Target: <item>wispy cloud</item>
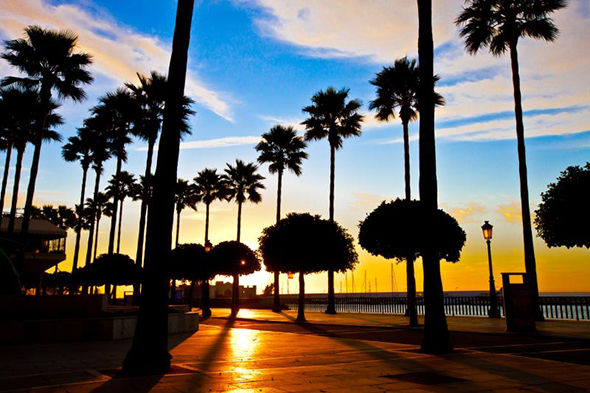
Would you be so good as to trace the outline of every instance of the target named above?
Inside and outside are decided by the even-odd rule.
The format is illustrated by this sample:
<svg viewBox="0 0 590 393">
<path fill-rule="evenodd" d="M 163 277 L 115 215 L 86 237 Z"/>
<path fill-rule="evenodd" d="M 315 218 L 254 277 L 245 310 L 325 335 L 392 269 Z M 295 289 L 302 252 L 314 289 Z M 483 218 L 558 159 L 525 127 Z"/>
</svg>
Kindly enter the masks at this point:
<svg viewBox="0 0 590 393">
<path fill-rule="evenodd" d="M 24 27 L 34 23 L 47 28 L 74 30 L 79 36 L 79 45 L 80 49 L 93 55 L 94 61 L 92 72 L 100 73 L 116 86 L 126 82 L 136 80 L 136 71 L 146 74 L 153 70 L 167 73 L 169 58 L 169 44 L 163 42 L 157 37 L 137 32 L 127 26 L 122 25 L 108 15 L 83 6 L 76 2 L 62 3 L 55 5 L 43 0 L 0 0 L 0 35 L 7 40 L 22 36 Z M 206 107 L 225 119 L 232 121 L 232 112 L 225 95 L 212 89 L 205 84 L 194 70 L 189 70 L 186 89 L 187 94 L 194 98 L 198 104 Z M 2 71 L 7 68 L 2 66 Z"/>
<path fill-rule="evenodd" d="M 496 212 L 503 216 L 506 222 L 514 224 L 522 222 L 521 207 L 519 202 L 515 202 L 510 204 L 499 205 Z"/>
<path fill-rule="evenodd" d="M 242 136 L 238 137 L 228 137 L 204 140 L 192 141 L 180 142 L 180 150 L 200 149 L 217 148 L 257 144 L 261 140 L 261 136 Z M 137 151 L 146 151 L 148 150 L 147 146 L 142 146 L 135 149 Z"/>
<path fill-rule="evenodd" d="M 482 214 L 485 210 L 484 206 L 479 203 L 475 202 L 471 202 L 463 206 L 457 207 L 453 207 L 449 208 L 448 213 L 455 218 L 458 222 L 463 224 L 477 221 L 478 216 Z"/>
</svg>

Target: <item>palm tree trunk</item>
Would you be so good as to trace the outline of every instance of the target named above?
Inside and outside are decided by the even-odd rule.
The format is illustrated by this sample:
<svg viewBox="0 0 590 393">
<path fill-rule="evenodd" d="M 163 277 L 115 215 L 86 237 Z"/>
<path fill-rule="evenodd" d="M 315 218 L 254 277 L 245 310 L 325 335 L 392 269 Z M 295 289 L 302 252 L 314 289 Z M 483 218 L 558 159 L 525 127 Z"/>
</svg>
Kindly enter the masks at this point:
<svg viewBox="0 0 590 393">
<path fill-rule="evenodd" d="M 202 281 L 201 285 L 202 287 L 201 301 L 202 319 L 206 319 L 211 316 L 210 301 L 210 289 L 209 280 L 207 279 Z M 206 212 L 205 235 L 205 247 L 207 247 L 209 243 L 209 223 L 210 203 L 206 203 Z"/>
<path fill-rule="evenodd" d="M 306 321 L 305 316 L 305 286 L 304 275 L 303 271 L 299 271 L 299 290 L 298 305 L 298 309 L 296 321 L 299 322 L 304 322 Z"/>
<path fill-rule="evenodd" d="M 117 229 L 118 208 L 120 197 L 118 190 L 113 197 L 113 210 L 111 218 L 111 223 L 109 235 L 108 254 L 113 254 L 114 250 L 115 239 L 116 227 Z M 122 161 L 121 157 L 117 157 L 117 163 L 115 176 L 119 177 L 122 167 Z"/>
<path fill-rule="evenodd" d="M 136 263 L 138 266 L 142 266 L 143 257 L 143 253 L 145 233 L 145 227 L 148 208 L 148 196 L 147 189 L 146 187 L 141 203 L 140 217 L 139 224 L 138 243 L 137 247 L 136 258 Z M 154 148 L 155 142 L 155 138 L 150 139 L 148 146 L 148 151 L 146 164 L 146 168 L 144 176 L 147 182 L 151 174 L 151 170 Z M 135 295 L 135 286 L 134 288 L 134 297 Z"/>
<path fill-rule="evenodd" d="M 148 209 L 148 188 L 145 188 L 141 203 L 137 248 L 135 264 L 141 268 L 143 265 L 143 254 L 145 235 L 146 220 Z M 146 164 L 146 168 L 144 176 L 147 182 L 150 177 L 154 148 L 156 140 L 155 138 L 151 138 L 148 144 L 148 151 Z M 133 305 L 139 305 L 140 284 L 137 283 L 133 285 Z"/>
<path fill-rule="evenodd" d="M 419 149 L 420 175 L 419 182 L 420 200 L 429 214 L 428 221 L 432 221 L 438 208 L 435 141 L 434 67 L 432 21 L 432 0 L 418 0 L 419 26 L 419 39 L 418 43 L 420 83 L 419 89 L 420 115 L 420 134 Z M 445 314 L 443 289 L 440 273 L 440 261 L 436 250 L 432 231 L 425 231 L 427 248 L 423 252 L 424 287 L 425 307 L 425 323 L 422 350 L 427 353 L 447 353 L 452 351 Z M 433 222 L 424 222 L 425 227 L 432 227 Z"/>
<path fill-rule="evenodd" d="M 153 193 L 153 205 L 158 207 L 157 211 L 151 211 L 148 218 L 147 229 L 145 269 L 141 303 L 132 347 L 125 359 L 122 372 L 129 374 L 164 374 L 170 369 L 171 356 L 168 350 L 168 318 L 167 297 L 168 281 L 166 271 L 166 259 L 171 247 L 174 207 L 174 187 L 177 180 L 177 172 L 180 138 L 180 121 L 186 74 L 187 60 L 194 0 L 178 0 L 176 22 L 168 79 L 163 128 L 160 141 Z"/>
<path fill-rule="evenodd" d="M 279 288 L 280 283 L 279 281 L 280 275 L 278 270 L 274 272 L 274 295 L 272 312 L 281 312 L 281 306 Z M 277 201 L 277 207 L 276 222 L 278 223 L 281 218 L 281 202 L 282 182 L 282 178 L 283 172 L 281 169 L 278 173 Z"/>
<path fill-rule="evenodd" d="M 240 299 L 239 278 L 239 274 L 234 274 L 233 276 L 232 297 L 232 310 L 231 312 L 232 316 L 237 316 L 238 313 L 240 308 Z"/>
<path fill-rule="evenodd" d="M 416 285 L 414 269 L 414 260 L 413 256 L 408 256 L 406 260 L 407 287 L 407 314 L 409 318 L 409 326 L 418 326 L 417 312 L 416 289 Z"/>
<path fill-rule="evenodd" d="M 241 219 L 242 207 L 242 203 L 238 203 L 238 209 L 237 228 L 237 241 L 240 242 L 241 236 Z"/>
<path fill-rule="evenodd" d="M 206 214 L 205 233 L 205 245 L 206 247 L 209 242 L 209 219 L 210 207 L 210 203 L 207 203 L 206 206 Z"/>
<path fill-rule="evenodd" d="M 80 211 L 78 217 L 78 224 L 76 230 L 76 237 L 74 253 L 72 271 L 76 270 L 78 266 L 78 262 L 80 246 L 81 239 L 82 225 L 82 221 L 83 217 L 82 212 L 84 204 L 85 194 L 85 190 L 87 178 L 88 166 L 83 167 L 83 173 L 81 189 L 80 204 Z"/>
<path fill-rule="evenodd" d="M 517 44 L 514 42 L 510 44 L 510 51 L 514 97 L 517 141 L 517 145 L 519 165 L 520 186 L 524 249 L 525 268 L 532 292 L 532 304 L 536 319 L 542 321 L 544 317 L 539 305 L 539 296 L 535 257 L 529 200 L 528 181 L 526 159 L 525 142 L 523 116 L 521 91 L 520 87 L 519 64 L 518 59 Z"/>
<path fill-rule="evenodd" d="M 85 266 L 89 266 L 91 264 L 93 247 L 93 242 L 94 238 L 96 217 L 97 217 L 96 213 L 97 213 L 95 208 L 93 208 L 92 215 L 91 223 L 89 231 L 88 241 L 86 255 Z M 102 165 L 98 165 L 100 166 L 95 167 L 95 172 L 96 176 L 93 196 L 93 200 L 96 201 L 99 192 L 101 173 L 102 175 Z"/>
<path fill-rule="evenodd" d="M 13 146 L 12 142 L 8 143 L 6 156 L 2 184 L 2 188 L 0 192 L 0 227 L 2 222 L 4 213 L 4 209 L 5 197 L 9 172 L 11 157 Z"/>
<path fill-rule="evenodd" d="M 232 315 L 235 316 L 239 313 L 239 296 L 240 295 L 239 290 L 239 274 L 234 274 L 233 278 L 232 297 Z M 238 203 L 238 209 L 237 232 L 237 241 L 240 242 L 241 232 L 241 223 L 242 203 Z"/>
<path fill-rule="evenodd" d="M 418 326 L 416 302 L 416 286 L 414 268 L 414 255 L 408 255 L 406 259 L 407 287 L 407 314 L 409 318 L 409 326 Z M 408 121 L 404 119 L 403 122 L 404 158 L 405 195 L 405 200 L 410 201 L 411 199 L 411 188 L 410 165 L 409 127 Z"/>
<path fill-rule="evenodd" d="M 100 217 L 97 217 L 96 222 L 96 229 L 94 247 L 92 264 L 95 260 L 97 255 L 98 241 L 99 229 Z"/>
<path fill-rule="evenodd" d="M 11 208 L 8 227 L 8 231 L 7 231 L 9 235 L 13 234 L 14 230 L 18 198 L 19 187 L 21 171 L 22 171 L 22 164 L 24 153 L 24 148 L 18 148 L 17 151 L 17 158 L 14 179 Z"/>
<path fill-rule="evenodd" d="M 118 255 L 120 252 L 121 229 L 122 225 L 123 205 L 124 200 L 123 197 L 120 201 L 120 207 L 118 225 L 117 242 L 117 246 L 116 251 Z"/>
<path fill-rule="evenodd" d="M 175 247 L 178 247 L 179 243 L 179 239 L 180 223 L 180 217 L 181 211 L 177 209 L 176 229 L 176 232 Z"/>
<path fill-rule="evenodd" d="M 41 87 L 40 98 L 41 105 L 40 120 L 36 125 L 36 132 L 33 158 L 30 172 L 29 181 L 21 231 L 21 236 L 25 239 L 28 233 L 29 225 L 34 196 L 36 181 L 39 167 L 41 150 L 43 140 L 43 136 L 49 112 L 49 105 L 51 97 L 51 88 L 44 82 Z M 24 259 L 24 254 L 22 256 Z"/>
<path fill-rule="evenodd" d="M 335 147 L 330 143 L 330 184 L 329 207 L 329 220 L 334 223 L 334 198 L 335 176 Z M 336 314 L 335 304 L 334 281 L 334 271 L 330 268 L 328 271 L 328 303 L 327 308 L 325 312 L 327 314 Z"/>
</svg>

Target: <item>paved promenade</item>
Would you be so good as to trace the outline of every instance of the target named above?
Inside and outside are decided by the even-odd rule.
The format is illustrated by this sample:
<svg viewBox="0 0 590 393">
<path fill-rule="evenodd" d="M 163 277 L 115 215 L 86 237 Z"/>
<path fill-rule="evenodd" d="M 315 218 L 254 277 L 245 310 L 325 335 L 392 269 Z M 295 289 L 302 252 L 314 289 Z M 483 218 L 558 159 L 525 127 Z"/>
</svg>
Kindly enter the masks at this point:
<svg viewBox="0 0 590 393">
<path fill-rule="evenodd" d="M 293 313 L 274 314 L 264 311 L 241 310 L 238 319 L 227 319 L 228 310 L 214 310 L 214 317 L 202 323 L 197 334 L 171 336 L 170 346 L 174 364 L 170 373 L 162 376 L 139 378 L 120 378 L 115 375 L 130 345 L 130 341 L 26 345 L 0 348 L 0 391 L 15 390 L 71 392 L 145 392 L 149 391 L 214 392 L 240 391 L 267 392 L 295 392 L 472 391 L 504 391 L 577 392 L 590 389 L 590 343 L 584 337 L 587 322 L 573 327 L 544 328 L 535 335 L 503 334 L 500 321 L 449 318 L 455 350 L 453 354 L 442 356 L 426 355 L 418 352 L 421 329 L 407 329 L 403 317 L 350 314 L 329 316 L 319 313 L 308 313 L 309 324 L 292 323 Z M 478 323 L 487 328 L 483 335 L 476 328 Z M 560 336 L 562 331 L 571 333 Z"/>
</svg>

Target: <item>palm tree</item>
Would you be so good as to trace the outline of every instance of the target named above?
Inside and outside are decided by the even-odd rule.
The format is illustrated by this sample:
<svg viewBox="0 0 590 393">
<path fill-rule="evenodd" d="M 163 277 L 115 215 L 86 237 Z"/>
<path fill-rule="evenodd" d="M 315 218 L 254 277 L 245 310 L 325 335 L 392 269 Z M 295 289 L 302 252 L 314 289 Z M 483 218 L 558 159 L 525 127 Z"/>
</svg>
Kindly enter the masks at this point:
<svg viewBox="0 0 590 393">
<path fill-rule="evenodd" d="M 93 133 L 87 128 L 78 128 L 77 135 L 68 138 L 68 142 L 62 147 L 62 156 L 65 161 L 70 162 L 79 161 L 82 168 L 82 180 L 80 200 L 80 206 L 84 205 L 85 195 L 85 191 L 88 171 L 93 160 L 93 147 L 95 142 L 93 137 Z M 85 220 L 82 218 L 83 210 L 75 210 L 78 214 L 78 226 L 76 229 L 76 237 L 72 270 L 76 270 L 78 266 L 79 253 L 82 228 Z"/>
<path fill-rule="evenodd" d="M 409 122 L 414 121 L 418 118 L 418 101 L 419 71 L 415 59 L 410 61 L 405 57 L 395 61 L 393 67 L 384 67 L 370 83 L 377 87 L 377 98 L 369 103 L 369 108 L 377 111 L 376 117 L 378 121 L 388 121 L 395 118 L 395 112 L 397 111 L 402 123 L 403 129 L 404 153 L 405 193 L 406 200 L 411 200 L 410 160 L 409 137 Z M 410 326 L 418 326 L 416 303 L 416 285 L 414 271 L 414 257 L 410 254 L 406 259 L 408 314 L 410 321 Z M 438 106 L 444 105 L 444 99 L 439 94 L 435 94 Z M 435 82 L 439 79 L 435 76 Z"/>
<path fill-rule="evenodd" d="M 104 164 L 111 156 L 111 152 L 109 135 L 106 131 L 109 121 L 102 116 L 96 115 L 84 121 L 84 127 L 88 129 L 93 136 L 92 155 L 92 166 L 95 172 L 95 182 L 94 186 L 93 199 L 97 199 L 100 188 L 100 181 L 103 171 Z M 91 263 L 96 219 L 94 211 L 91 218 L 85 264 L 87 266 Z"/>
<path fill-rule="evenodd" d="M 300 124 L 306 126 L 305 141 L 328 139 L 330 146 L 330 185 L 329 208 L 329 220 L 334 222 L 334 194 L 335 172 L 335 152 L 342 147 L 343 139 L 361 135 L 361 123 L 364 117 L 358 113 L 362 103 L 355 99 L 346 102 L 350 90 L 345 88 L 338 90 L 330 86 L 327 90 L 316 93 L 312 98 L 312 105 L 303 108 L 303 112 L 307 113 L 309 117 Z M 335 315 L 334 272 L 331 268 L 328 272 L 328 305 L 326 313 Z"/>
<path fill-rule="evenodd" d="M 227 200 L 228 196 L 228 192 L 223 175 L 218 174 L 216 169 L 206 168 L 199 172 L 197 177 L 194 178 L 194 185 L 196 194 L 200 196 L 200 200 L 205 204 L 206 208 L 205 235 L 205 247 L 210 249 L 211 245 L 209 238 L 209 228 L 210 204 L 216 200 Z M 202 280 L 202 303 L 201 307 L 203 319 L 211 316 L 211 311 L 209 307 L 209 280 Z"/>
<path fill-rule="evenodd" d="M 281 125 L 275 125 L 269 132 L 262 135 L 262 141 L 258 143 L 255 148 L 260 154 L 258 158 L 259 163 L 269 163 L 269 171 L 271 174 L 278 173 L 276 223 L 281 220 L 281 202 L 282 180 L 283 173 L 285 169 L 289 170 L 297 176 L 301 176 L 301 171 L 302 161 L 307 158 L 307 154 L 304 150 L 307 146 L 303 138 L 299 137 L 293 127 L 285 127 Z M 279 271 L 274 271 L 274 293 L 273 312 L 281 312 L 279 290 Z"/>
<path fill-rule="evenodd" d="M 174 212 L 174 187 L 176 182 L 181 130 L 180 126 L 182 115 L 182 102 L 186 77 L 187 61 L 194 0 L 179 0 L 178 2 L 172 52 L 168 74 L 169 78 L 162 132 L 160 140 L 153 194 L 153 205 L 159 208 L 150 212 L 147 225 L 145 271 L 142 294 L 142 301 L 140 306 L 136 330 L 132 346 L 124 361 L 123 372 L 129 374 L 162 374 L 169 370 L 171 356 L 168 351 L 168 310 L 166 301 L 167 293 L 166 261 L 170 251 Z"/>
<path fill-rule="evenodd" d="M 119 208 L 118 212 L 119 216 L 118 221 L 118 228 L 116 253 L 119 254 L 120 250 L 121 229 L 123 210 L 123 203 L 126 198 L 132 196 L 136 183 L 134 175 L 126 171 L 122 171 L 118 174 L 114 174 L 109 181 L 109 186 L 107 186 L 107 194 L 110 198 L 118 194 L 119 200 Z"/>
<path fill-rule="evenodd" d="M 39 26 L 28 26 L 24 31 L 26 37 L 5 42 L 6 52 L 1 56 L 26 77 L 7 77 L 2 80 L 1 85 L 5 86 L 14 84 L 31 87 L 38 86 L 40 93 L 40 107 L 36 124 L 33 159 L 31 167 L 26 201 L 21 232 L 25 237 L 28 232 L 29 223 L 40 159 L 41 148 L 51 108 L 51 99 L 53 89 L 57 92 L 60 99 L 69 98 L 76 102 L 81 101 L 87 96 L 80 85 L 92 83 L 93 78 L 86 69 L 91 63 L 91 56 L 85 53 L 75 52 L 78 38 L 72 31 L 59 31 L 44 29 Z"/>
<path fill-rule="evenodd" d="M 162 119 L 164 112 L 167 80 L 165 76 L 155 71 L 151 71 L 149 78 L 138 73 L 139 85 L 134 85 L 130 83 L 125 84 L 130 91 L 139 109 L 133 130 L 133 134 L 148 143 L 148 147 L 145 174 L 146 178 L 152 175 L 151 171 L 154 149 L 162 123 Z M 147 198 L 141 198 L 140 221 L 138 239 L 138 244 L 135 264 L 142 265 L 143 255 L 143 248 L 145 233 L 145 225 L 148 207 Z M 196 113 L 190 107 L 194 101 L 185 96 L 183 99 L 183 107 L 181 129 L 181 137 L 186 134 L 190 134 L 190 127 L 188 123 L 188 117 Z"/>
<path fill-rule="evenodd" d="M 86 203 L 86 207 L 92 210 L 94 214 L 95 226 L 95 231 L 94 248 L 92 253 L 93 257 L 93 262 L 96 258 L 98 245 L 99 225 L 103 214 L 108 217 L 112 216 L 113 212 L 113 204 L 107 194 L 102 192 L 98 192 L 94 198 L 87 198 Z"/>
<path fill-rule="evenodd" d="M 15 119 L 13 115 L 14 111 L 13 102 L 7 95 L 9 96 L 12 89 L 2 89 L 0 92 L 0 148 L 6 151 L 4 170 L 2 184 L 0 194 L 0 225 L 4 214 L 4 207 L 7 184 L 12 151 L 14 147 L 14 136 L 12 123 Z"/>
<path fill-rule="evenodd" d="M 432 0 L 418 0 L 419 30 L 418 50 L 419 56 L 419 78 L 418 99 L 420 103 L 419 154 L 420 169 L 419 184 L 420 199 L 424 206 L 431 212 L 430 216 L 434 217 L 438 207 L 435 143 L 435 105 L 436 101 L 434 89 L 434 63 L 432 25 Z M 422 350 L 428 353 L 446 353 L 452 350 L 449 337 L 444 307 L 444 299 L 442 283 L 440 272 L 440 262 L 437 251 L 434 247 L 435 241 L 431 232 L 425 230 L 425 236 L 430 247 L 422 253 L 424 281 L 425 313 L 425 323 Z M 433 223 L 425 222 L 425 227 L 432 227 Z"/>
<path fill-rule="evenodd" d="M 14 231 L 19 189 L 23 158 L 27 144 L 35 141 L 36 137 L 33 133 L 35 130 L 36 114 L 39 109 L 39 94 L 36 90 L 30 89 L 23 90 L 17 89 L 11 89 L 13 93 L 10 98 L 14 106 L 14 111 L 15 121 L 13 125 L 14 138 L 13 141 L 17 154 L 14 180 L 13 185 L 12 202 L 7 233 L 12 234 Z M 63 124 L 63 117 L 53 112 L 58 106 L 52 99 L 50 102 L 50 112 L 46 119 L 46 127 L 52 127 Z M 43 133 L 43 142 L 57 141 L 61 141 L 61 135 L 55 131 L 50 129 L 45 129 Z"/>
<path fill-rule="evenodd" d="M 536 311 L 536 318 L 543 321 L 543 315 L 539 305 L 536 267 L 529 200 L 522 102 L 517 45 L 520 38 L 530 37 L 551 42 L 555 40 L 558 34 L 558 30 L 549 15 L 566 6 L 566 0 L 546 0 L 542 1 L 520 0 L 469 0 L 467 5 L 456 19 L 456 24 L 462 27 L 460 31 L 460 36 L 465 38 L 466 51 L 474 55 L 481 49 L 487 47 L 494 56 L 500 56 L 509 51 L 511 60 L 516 126 L 517 146 L 519 162 L 520 190 L 523 231 L 525 266 L 528 278 L 532 284 L 533 298 L 533 306 Z"/>
<path fill-rule="evenodd" d="M 99 105 L 93 108 L 94 114 L 104 116 L 110 123 L 107 129 L 109 136 L 112 155 L 117 159 L 115 176 L 119 176 L 122 170 L 122 164 L 127 161 L 127 153 L 126 146 L 132 141 L 130 137 L 132 128 L 133 121 L 137 119 L 138 108 L 135 100 L 129 91 L 121 88 L 112 93 L 108 93 L 99 99 Z M 118 208 L 121 197 L 118 193 L 112 194 L 113 200 L 113 214 L 111 218 L 111 225 L 109 235 L 108 254 L 112 254 L 114 250 L 115 237 L 118 214 Z"/>
<path fill-rule="evenodd" d="M 226 185 L 228 194 L 228 201 L 234 200 L 238 205 L 237 232 L 237 241 L 240 242 L 241 232 L 241 221 L 242 207 L 243 203 L 249 201 L 256 204 L 262 202 L 262 197 L 259 191 L 266 187 L 260 182 L 266 178 L 257 173 L 258 166 L 253 163 L 247 164 L 237 158 L 235 166 L 228 164 L 225 170 L 224 181 Z M 232 314 L 237 315 L 239 308 L 239 274 L 234 274 L 233 278 L 232 301 Z"/>
<path fill-rule="evenodd" d="M 187 181 L 182 179 L 178 179 L 175 190 L 175 198 L 176 220 L 176 237 L 175 246 L 178 247 L 179 241 L 180 221 L 180 217 L 181 213 L 184 209 L 188 207 L 197 212 L 197 203 L 199 202 L 199 198 L 193 185 Z"/>
</svg>

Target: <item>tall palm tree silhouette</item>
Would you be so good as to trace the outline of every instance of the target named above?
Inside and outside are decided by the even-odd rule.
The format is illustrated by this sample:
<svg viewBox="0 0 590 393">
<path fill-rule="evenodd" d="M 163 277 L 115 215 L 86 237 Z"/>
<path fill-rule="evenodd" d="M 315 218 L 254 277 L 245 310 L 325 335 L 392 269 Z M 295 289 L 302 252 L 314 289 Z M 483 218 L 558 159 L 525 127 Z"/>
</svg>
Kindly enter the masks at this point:
<svg viewBox="0 0 590 393">
<path fill-rule="evenodd" d="M 404 57 L 395 61 L 393 67 L 384 67 L 370 83 L 377 87 L 376 99 L 370 102 L 369 107 L 372 111 L 377 109 L 376 120 L 387 122 L 395 117 L 397 111 L 403 126 L 405 195 L 406 200 L 411 200 L 410 152 L 409 143 L 409 123 L 418 119 L 418 98 L 419 72 L 415 59 L 411 61 Z M 418 326 L 416 303 L 416 285 L 414 273 L 414 256 L 409 254 L 406 260 L 408 312 L 411 326 Z M 444 100 L 441 95 L 435 94 L 437 100 L 436 105 L 444 105 Z"/>
<path fill-rule="evenodd" d="M 240 242 L 241 234 L 241 226 L 242 204 L 249 201 L 256 204 L 262 202 L 262 197 L 259 190 L 266 189 L 262 182 L 265 178 L 257 172 L 258 166 L 253 163 L 245 163 L 237 158 L 235 166 L 228 164 L 225 170 L 224 180 L 226 184 L 228 192 L 228 200 L 234 200 L 238 205 L 237 232 L 237 241 Z M 232 302 L 232 314 L 237 315 L 239 308 L 239 274 L 235 273 L 233 277 Z"/>
<path fill-rule="evenodd" d="M 14 146 L 17 152 L 16 164 L 13 185 L 12 201 L 7 233 L 13 234 L 14 230 L 18 200 L 18 196 L 23 157 L 28 143 L 33 143 L 36 139 L 35 131 L 36 115 L 39 110 L 40 103 L 38 91 L 33 89 L 19 90 L 21 89 L 12 89 L 13 93 L 10 98 L 14 106 L 14 111 L 15 121 L 13 125 L 14 139 Z M 43 132 L 43 142 L 56 141 L 61 141 L 61 135 L 55 131 L 48 128 L 63 124 L 63 118 L 53 111 L 60 106 L 54 101 L 50 99 L 50 111 L 46 118 L 46 128 Z"/>
<path fill-rule="evenodd" d="M 15 136 L 13 124 L 17 119 L 14 115 L 15 110 L 14 105 L 14 101 L 10 97 L 14 88 L 0 89 L 0 149 L 6 151 L 5 163 L 0 194 L 0 225 L 3 220 L 6 191 L 12 152 L 14 148 L 14 142 Z"/>
<path fill-rule="evenodd" d="M 117 239 L 116 253 L 119 254 L 120 250 L 121 230 L 123 211 L 123 206 L 124 200 L 132 195 L 136 183 L 134 175 L 126 171 L 122 171 L 117 174 L 114 174 L 109 181 L 109 185 L 107 187 L 107 195 L 111 198 L 118 194 L 119 202 L 118 214 L 119 214 L 118 220 Z"/>
<path fill-rule="evenodd" d="M 151 170 L 155 145 L 160 131 L 164 112 L 165 104 L 167 80 L 165 76 L 155 71 L 152 71 L 148 77 L 138 73 L 139 84 L 126 83 L 125 85 L 130 91 L 138 107 L 138 111 L 137 116 L 134 122 L 133 135 L 148 143 L 145 172 L 144 177 L 149 178 L 152 174 Z M 139 198 L 141 201 L 138 240 L 135 263 L 140 266 L 142 265 L 145 233 L 145 227 L 148 207 L 147 198 Z M 185 96 L 183 99 L 183 106 L 181 124 L 181 137 L 186 134 L 190 134 L 190 127 L 188 121 L 189 116 L 196 113 L 190 108 L 194 101 Z M 147 187 L 143 189 L 147 192 Z"/>
<path fill-rule="evenodd" d="M 338 90 L 330 87 L 324 91 L 320 91 L 312 97 L 312 104 L 303 108 L 303 112 L 307 113 L 309 117 L 300 124 L 306 126 L 305 141 L 328 139 L 330 146 L 330 185 L 329 208 L 329 220 L 334 222 L 334 197 L 335 175 L 335 152 L 342 147 L 343 139 L 361 135 L 361 123 L 364 117 L 358 113 L 362 104 L 359 100 L 353 99 L 347 102 L 350 89 L 344 88 Z M 335 315 L 334 272 L 331 268 L 328 272 L 328 305 L 326 313 Z"/>
<path fill-rule="evenodd" d="M 178 179 L 175 190 L 175 197 L 176 221 L 176 232 L 175 247 L 178 247 L 179 243 L 180 225 L 180 220 L 182 211 L 187 207 L 197 212 L 197 204 L 200 200 L 199 201 L 199 196 L 196 192 L 195 187 L 186 180 Z"/>
<path fill-rule="evenodd" d="M 493 1 L 479 0 L 470 0 L 456 20 L 456 24 L 461 27 L 460 36 L 465 38 L 465 44 L 467 51 L 471 54 L 475 54 L 481 49 L 487 47 L 494 56 L 500 56 L 509 51 L 511 62 L 519 168 L 525 266 L 528 277 L 533 287 L 533 305 L 536 311 L 536 318 L 542 321 L 543 315 L 539 305 L 536 267 L 529 200 L 522 101 L 520 82 L 518 52 L 517 47 L 519 39 L 529 37 L 551 42 L 555 40 L 558 34 L 558 30 L 549 15 L 565 7 L 567 3 L 565 0 L 546 0 L 542 1 L 520 0 L 497 0 Z"/>
<path fill-rule="evenodd" d="M 419 64 L 419 79 L 418 98 L 420 105 L 419 145 L 419 159 L 420 167 L 419 186 L 420 200 L 429 213 L 429 217 L 435 217 L 438 207 L 435 141 L 435 109 L 436 97 L 434 89 L 435 78 L 434 73 L 434 56 L 432 28 L 432 0 L 418 0 L 419 34 L 418 44 Z M 440 261 L 432 231 L 425 230 L 427 248 L 422 254 L 424 280 L 425 318 L 424 336 L 422 344 L 422 350 L 428 353 L 446 353 L 452 351 L 444 307 L 444 296 L 440 271 Z M 425 228 L 433 228 L 434 222 L 424 222 Z"/>
<path fill-rule="evenodd" d="M 87 128 L 82 127 L 77 130 L 77 135 L 68 138 L 68 142 L 62 147 L 62 156 L 65 161 L 70 162 L 79 161 L 82 168 L 82 179 L 80 201 L 80 206 L 84 205 L 87 174 L 93 159 L 93 147 L 95 142 L 93 137 L 93 133 Z M 76 270 L 78 266 L 79 253 L 80 247 L 82 227 L 84 223 L 83 215 L 84 213 L 83 209 L 75 209 L 78 216 L 77 226 L 75 231 L 76 235 L 72 270 Z"/>
<path fill-rule="evenodd" d="M 93 108 L 94 113 L 103 116 L 110 121 L 107 131 L 109 135 L 112 154 L 117 160 L 115 176 L 119 176 L 122 170 L 122 164 L 127 161 L 127 152 L 126 148 L 127 144 L 131 143 L 131 134 L 133 121 L 137 119 L 138 107 L 136 102 L 130 92 L 121 88 L 112 93 L 108 93 L 99 99 L 99 105 Z M 113 214 L 111 218 L 111 225 L 109 235 L 108 250 L 108 254 L 112 254 L 114 250 L 119 204 L 121 196 L 117 193 L 111 195 L 113 199 Z"/>
<path fill-rule="evenodd" d="M 75 51 L 78 39 L 77 35 L 70 31 L 59 31 L 44 29 L 38 26 L 29 26 L 24 29 L 25 37 L 18 39 L 7 41 L 5 45 L 7 51 L 1 55 L 12 66 L 22 73 L 26 77 L 16 77 L 12 76 L 4 78 L 1 83 L 3 86 L 15 84 L 29 87 L 38 86 L 40 93 L 40 107 L 36 124 L 33 159 L 31 167 L 21 232 L 25 237 L 28 232 L 34 196 L 36 180 L 38 172 L 44 131 L 47 127 L 47 118 L 50 114 L 52 91 L 56 91 L 60 99 L 69 98 L 76 102 L 84 100 L 86 95 L 81 85 L 92 83 L 93 78 L 86 68 L 91 64 L 91 55 Z"/>
<path fill-rule="evenodd" d="M 303 138 L 299 137 L 293 127 L 287 127 L 280 125 L 275 125 L 269 132 L 262 134 L 262 141 L 258 143 L 255 148 L 260 154 L 257 161 L 262 164 L 269 163 L 269 173 L 278 175 L 276 222 L 281 219 L 281 202 L 282 182 L 283 172 L 286 170 L 292 171 L 296 176 L 301 176 L 302 161 L 307 158 L 307 154 L 304 150 L 307 146 Z M 279 290 L 279 271 L 274 271 L 274 291 L 273 312 L 281 312 Z"/>
<path fill-rule="evenodd" d="M 91 135 L 93 140 L 92 149 L 92 164 L 95 174 L 95 181 L 93 195 L 92 199 L 96 199 L 100 189 L 100 182 L 105 162 L 111 158 L 111 143 L 107 129 L 110 123 L 108 118 L 98 114 L 84 121 L 84 126 Z M 95 213 L 92 209 L 92 218 L 90 221 L 90 226 L 86 254 L 85 265 L 87 266 L 91 263 L 95 228 Z"/>
<path fill-rule="evenodd" d="M 158 152 L 157 165 L 154 180 L 153 196 L 152 203 L 159 208 L 150 212 L 147 225 L 145 271 L 142 287 L 142 301 L 140 305 L 136 330 L 131 348 L 124 361 L 123 372 L 129 374 L 165 374 L 170 368 L 171 355 L 168 351 L 168 310 L 166 302 L 167 288 L 166 267 L 165 263 L 170 251 L 174 212 L 174 186 L 176 182 L 181 130 L 180 126 L 182 115 L 182 102 L 186 78 L 187 61 L 194 0 L 179 0 L 177 4 L 176 22 L 169 71 L 169 78 L 162 132 Z"/>
<path fill-rule="evenodd" d="M 204 168 L 194 179 L 195 192 L 199 195 L 200 200 L 205 204 L 206 208 L 205 235 L 205 247 L 211 247 L 209 236 L 210 210 L 210 204 L 217 200 L 227 200 L 228 196 L 228 192 L 223 175 L 218 174 L 216 169 Z M 209 280 L 202 280 L 202 303 L 201 307 L 203 319 L 211 316 L 211 311 L 209 307 Z"/>
</svg>

